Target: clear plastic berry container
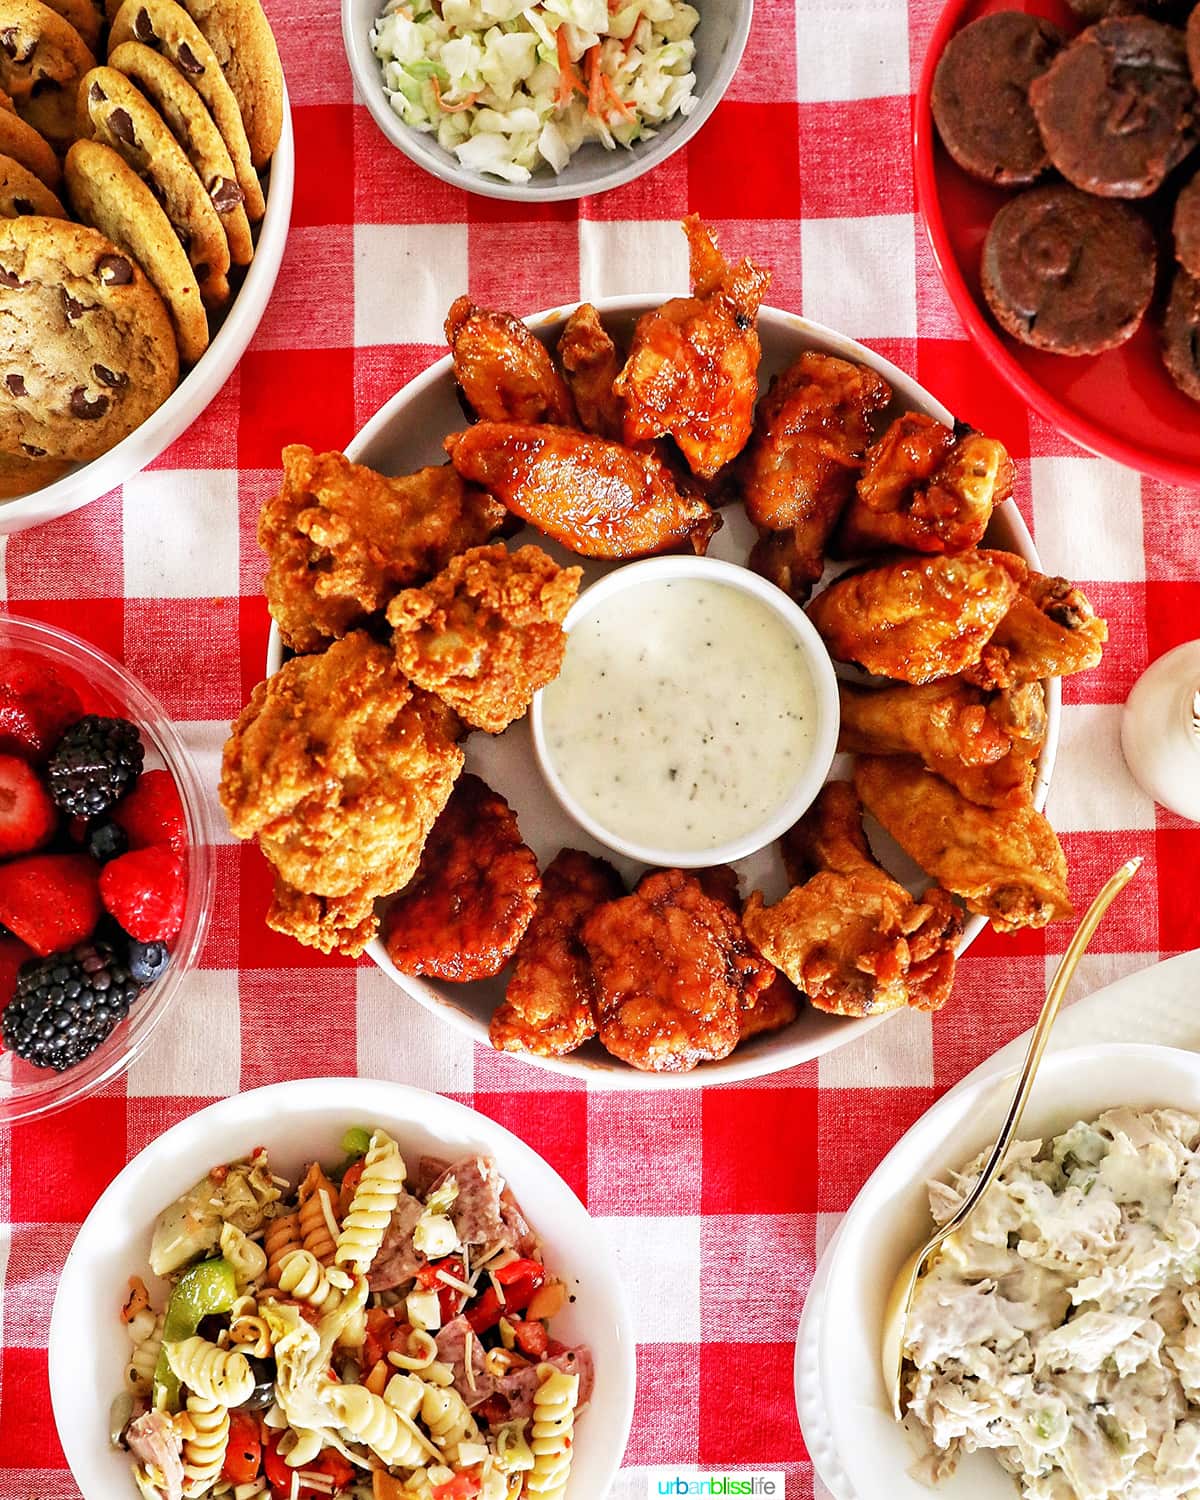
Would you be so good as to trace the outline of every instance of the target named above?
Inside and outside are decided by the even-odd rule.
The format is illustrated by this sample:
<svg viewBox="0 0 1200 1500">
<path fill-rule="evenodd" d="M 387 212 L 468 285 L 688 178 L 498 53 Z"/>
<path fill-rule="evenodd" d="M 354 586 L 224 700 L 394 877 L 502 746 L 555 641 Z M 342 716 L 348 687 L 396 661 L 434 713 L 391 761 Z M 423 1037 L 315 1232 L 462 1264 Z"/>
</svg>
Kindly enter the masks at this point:
<svg viewBox="0 0 1200 1500">
<path fill-rule="evenodd" d="M 0 1051 L 0 1126 L 30 1119 L 68 1106 L 120 1078 L 144 1050 L 171 1008 L 189 971 L 196 965 L 206 933 L 212 902 L 214 867 L 209 815 L 194 762 L 161 705 L 125 668 L 96 647 L 64 631 L 29 619 L 0 615 L 0 653 L 14 650 L 41 660 L 79 694 L 85 712 L 126 717 L 138 726 L 145 749 L 145 769 L 164 767 L 173 777 L 186 813 L 188 839 L 188 879 L 183 924 L 172 946 L 171 966 L 134 1003 L 128 1016 L 88 1058 L 61 1072 L 35 1067 L 8 1051 Z M 0 1010 L 11 996 L 0 996 Z"/>
</svg>

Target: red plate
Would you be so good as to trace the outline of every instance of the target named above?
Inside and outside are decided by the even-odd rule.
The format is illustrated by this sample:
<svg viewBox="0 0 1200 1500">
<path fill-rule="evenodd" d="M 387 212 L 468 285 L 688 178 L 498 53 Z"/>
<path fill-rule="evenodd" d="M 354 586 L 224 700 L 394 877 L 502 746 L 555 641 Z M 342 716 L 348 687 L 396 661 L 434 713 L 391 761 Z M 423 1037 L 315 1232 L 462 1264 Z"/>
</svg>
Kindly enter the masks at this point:
<svg viewBox="0 0 1200 1500">
<path fill-rule="evenodd" d="M 1119 348 L 1097 356 L 1069 357 L 1041 352 L 1014 340 L 996 327 L 980 291 L 979 269 L 984 238 L 995 213 L 1013 194 L 972 179 L 953 162 L 936 135 L 930 102 L 933 74 L 946 42 L 963 26 L 987 13 L 1016 9 L 1052 20 L 1071 36 L 1080 29 L 1076 16 L 1057 0 L 949 0 L 935 28 L 919 81 L 914 138 L 918 205 L 938 268 L 958 313 L 983 356 L 1034 410 L 1083 447 L 1171 483 L 1200 487 L 1200 405 L 1182 394 L 1166 373 L 1158 348 L 1162 292 L 1136 335 Z"/>
</svg>

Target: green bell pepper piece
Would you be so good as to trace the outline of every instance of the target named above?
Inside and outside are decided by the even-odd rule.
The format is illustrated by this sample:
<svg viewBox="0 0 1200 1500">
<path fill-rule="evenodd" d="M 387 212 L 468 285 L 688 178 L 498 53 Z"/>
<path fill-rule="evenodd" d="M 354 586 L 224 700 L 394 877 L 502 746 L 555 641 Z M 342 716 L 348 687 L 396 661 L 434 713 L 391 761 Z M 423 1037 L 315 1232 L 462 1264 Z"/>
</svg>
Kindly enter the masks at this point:
<svg viewBox="0 0 1200 1500">
<path fill-rule="evenodd" d="M 222 1257 L 199 1262 L 184 1273 L 174 1287 L 167 1305 L 163 1329 L 163 1346 L 154 1371 L 153 1389 L 154 1407 L 173 1412 L 179 1408 L 180 1382 L 168 1364 L 165 1345 L 194 1336 L 206 1316 L 230 1311 L 237 1296 L 236 1281 L 232 1265 Z"/>
</svg>

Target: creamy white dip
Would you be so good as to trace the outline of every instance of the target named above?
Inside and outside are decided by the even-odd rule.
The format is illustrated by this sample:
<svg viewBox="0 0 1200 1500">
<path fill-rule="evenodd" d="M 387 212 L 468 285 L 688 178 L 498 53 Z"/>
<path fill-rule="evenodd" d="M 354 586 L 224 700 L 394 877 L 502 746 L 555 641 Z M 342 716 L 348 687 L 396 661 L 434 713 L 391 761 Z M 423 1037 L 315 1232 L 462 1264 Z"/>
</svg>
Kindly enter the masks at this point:
<svg viewBox="0 0 1200 1500">
<path fill-rule="evenodd" d="M 625 842 L 688 854 L 716 848 L 747 835 L 786 802 L 811 751 L 818 718 L 814 688 L 805 653 L 785 621 L 761 599 L 726 583 L 683 578 L 635 585 L 604 598 L 571 628 L 561 674 L 543 690 L 541 711 L 546 748 L 565 788 L 595 822 Z"/>
<path fill-rule="evenodd" d="M 906 1334 L 910 1415 L 935 1448 L 930 1478 L 950 1472 L 959 1453 L 991 1448 L 1029 1500 L 1180 1500 L 1200 1495 L 1200 1121 L 1179 1111 L 1118 1108 L 1049 1141 L 1014 1144 L 1002 1172 L 963 1231 L 953 1236 L 918 1288 Z M 930 1185 L 933 1217 L 944 1223 L 982 1168 L 980 1158 L 947 1184 Z"/>
</svg>

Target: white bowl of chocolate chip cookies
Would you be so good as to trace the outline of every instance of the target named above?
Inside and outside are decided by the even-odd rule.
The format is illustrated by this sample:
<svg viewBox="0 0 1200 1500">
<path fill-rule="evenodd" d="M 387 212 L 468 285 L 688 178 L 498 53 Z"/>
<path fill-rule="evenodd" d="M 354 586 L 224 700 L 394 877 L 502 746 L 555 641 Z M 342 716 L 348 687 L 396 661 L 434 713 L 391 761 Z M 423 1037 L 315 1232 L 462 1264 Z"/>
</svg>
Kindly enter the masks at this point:
<svg viewBox="0 0 1200 1500">
<path fill-rule="evenodd" d="M 229 377 L 264 313 L 282 260 L 293 190 L 293 139 L 276 40 L 257 0 L 0 0 L 0 490 L 0 535 L 56 518 L 106 493 L 150 462 L 192 423 Z"/>
</svg>

